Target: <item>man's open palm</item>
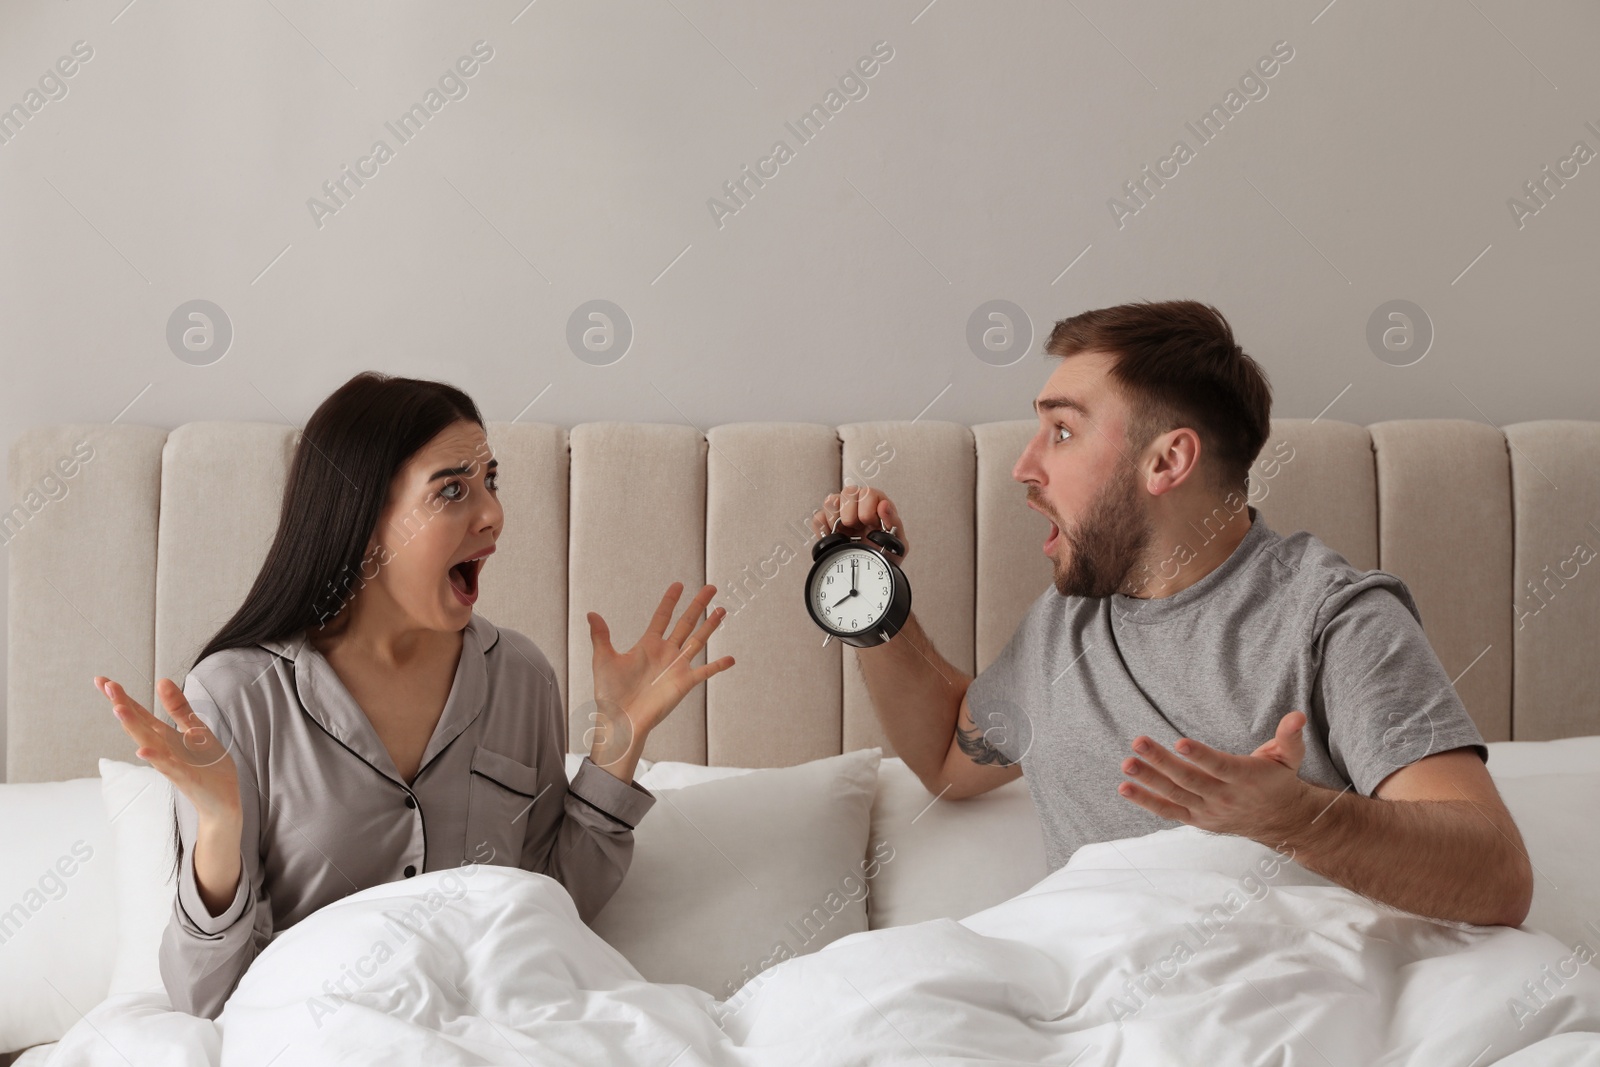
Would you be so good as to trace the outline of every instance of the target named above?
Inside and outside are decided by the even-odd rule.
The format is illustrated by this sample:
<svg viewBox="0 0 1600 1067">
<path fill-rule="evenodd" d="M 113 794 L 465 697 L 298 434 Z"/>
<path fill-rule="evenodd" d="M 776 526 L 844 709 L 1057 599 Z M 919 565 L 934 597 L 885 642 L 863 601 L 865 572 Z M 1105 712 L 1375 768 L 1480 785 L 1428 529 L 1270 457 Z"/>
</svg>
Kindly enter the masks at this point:
<svg viewBox="0 0 1600 1067">
<path fill-rule="evenodd" d="M 1297 773 L 1305 755 L 1304 728 L 1306 717 L 1303 712 L 1294 711 L 1280 719 L 1273 739 L 1259 746 L 1251 755 L 1255 757 L 1271 759 Z"/>
<path fill-rule="evenodd" d="M 1155 814 L 1214 832 L 1235 834 L 1273 845 L 1281 841 L 1289 828 L 1303 817 L 1310 788 L 1297 775 L 1305 753 L 1303 730 L 1308 718 L 1298 709 L 1281 718 L 1273 738 L 1247 756 L 1231 755 L 1188 738 L 1179 739 L 1170 752 L 1143 734 L 1131 743 L 1137 757 L 1124 760 L 1121 768 L 1131 779 L 1118 786 L 1119 795 Z"/>
</svg>

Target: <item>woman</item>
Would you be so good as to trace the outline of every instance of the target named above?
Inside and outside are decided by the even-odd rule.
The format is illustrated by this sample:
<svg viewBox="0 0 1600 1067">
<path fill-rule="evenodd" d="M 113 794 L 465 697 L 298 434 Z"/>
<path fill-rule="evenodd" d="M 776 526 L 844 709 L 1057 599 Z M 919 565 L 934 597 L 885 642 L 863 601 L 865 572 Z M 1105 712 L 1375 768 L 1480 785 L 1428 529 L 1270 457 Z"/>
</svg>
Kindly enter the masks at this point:
<svg viewBox="0 0 1600 1067">
<path fill-rule="evenodd" d="M 683 586 L 669 587 L 642 639 L 624 654 L 613 649 L 604 619 L 589 612 L 599 721 L 593 746 L 569 786 L 564 770 L 565 714 L 550 664 L 533 642 L 474 613 L 479 574 L 503 528 L 496 469 L 477 407 L 465 393 L 441 383 L 363 372 L 330 395 L 308 422 L 294 456 L 275 539 L 244 604 L 199 655 L 183 687 L 161 678 L 156 692 L 179 729 L 166 725 L 104 676 L 95 678 L 138 753 L 175 785 L 179 887 L 160 951 L 161 974 L 175 1009 L 214 1019 L 250 962 L 274 935 L 322 906 L 371 886 L 465 863 L 500 863 L 550 875 L 565 886 L 588 923 L 616 891 L 631 859 L 632 830 L 656 799 L 631 779 L 648 735 L 694 686 L 733 665 L 731 656 L 694 668 L 692 661 L 725 616 L 721 608 L 697 624 L 716 589 L 707 584 L 667 632 Z"/>
</svg>

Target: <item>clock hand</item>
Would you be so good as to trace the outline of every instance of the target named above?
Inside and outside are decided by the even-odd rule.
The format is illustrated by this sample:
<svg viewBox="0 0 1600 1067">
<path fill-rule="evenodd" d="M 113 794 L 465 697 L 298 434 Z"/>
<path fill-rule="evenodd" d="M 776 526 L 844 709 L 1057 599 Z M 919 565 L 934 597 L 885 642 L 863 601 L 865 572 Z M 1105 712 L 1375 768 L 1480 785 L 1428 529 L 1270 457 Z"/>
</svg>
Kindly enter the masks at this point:
<svg viewBox="0 0 1600 1067">
<path fill-rule="evenodd" d="M 857 592 L 857 578 L 858 560 L 852 558 L 851 562 L 852 566 L 852 583 L 851 596 Z"/>
<path fill-rule="evenodd" d="M 853 589 L 832 606 L 836 608 L 850 598 L 858 595 L 857 590 Z"/>
</svg>

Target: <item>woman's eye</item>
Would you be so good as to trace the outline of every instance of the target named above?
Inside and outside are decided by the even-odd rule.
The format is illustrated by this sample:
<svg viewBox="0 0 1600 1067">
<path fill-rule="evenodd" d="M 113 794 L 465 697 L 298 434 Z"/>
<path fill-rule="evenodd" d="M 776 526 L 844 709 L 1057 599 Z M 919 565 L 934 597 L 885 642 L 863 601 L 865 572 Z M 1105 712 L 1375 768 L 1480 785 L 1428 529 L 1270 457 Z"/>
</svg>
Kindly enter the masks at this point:
<svg viewBox="0 0 1600 1067">
<path fill-rule="evenodd" d="M 1057 425 L 1054 430 L 1052 438 L 1052 443 L 1062 443 L 1066 437 L 1072 437 L 1070 432 L 1065 426 Z"/>
<path fill-rule="evenodd" d="M 459 500 L 464 492 L 464 486 L 459 482 L 451 481 L 441 490 L 440 495 L 446 499 L 452 501 Z M 456 490 L 461 491 L 453 494 L 449 491 Z"/>
<path fill-rule="evenodd" d="M 498 471 L 492 471 L 487 474 L 485 480 L 486 487 L 491 491 L 497 491 L 498 487 Z"/>
</svg>

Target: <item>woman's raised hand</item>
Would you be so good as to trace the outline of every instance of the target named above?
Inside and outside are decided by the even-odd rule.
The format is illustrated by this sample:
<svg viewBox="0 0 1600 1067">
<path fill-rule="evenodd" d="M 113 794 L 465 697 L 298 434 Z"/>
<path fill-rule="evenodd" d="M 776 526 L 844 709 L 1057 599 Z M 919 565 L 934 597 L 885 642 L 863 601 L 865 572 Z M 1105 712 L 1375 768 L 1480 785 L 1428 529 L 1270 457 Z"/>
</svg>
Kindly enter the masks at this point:
<svg viewBox="0 0 1600 1067">
<path fill-rule="evenodd" d="M 669 586 L 643 636 L 626 653 L 619 653 L 611 644 L 609 627 L 598 613 L 588 612 L 592 643 L 596 701 L 604 710 L 607 704 L 616 705 L 628 724 L 615 724 L 632 732 L 625 746 L 642 740 L 695 686 L 734 665 L 734 658 L 727 655 L 697 668 L 691 663 L 726 616 L 726 609 L 718 607 L 696 627 L 696 622 L 716 592 L 709 583 L 696 595 L 669 634 L 667 628 L 684 586 L 680 581 Z"/>
<path fill-rule="evenodd" d="M 241 816 L 237 769 L 231 754 L 191 708 L 180 687 L 168 678 L 156 681 L 157 694 L 181 730 L 166 724 L 125 693 L 121 685 L 102 676 L 94 676 L 95 687 L 112 703 L 112 711 L 128 734 L 138 745 L 136 756 L 148 762 L 186 796 L 203 822 L 215 819 L 237 820 Z"/>
</svg>

